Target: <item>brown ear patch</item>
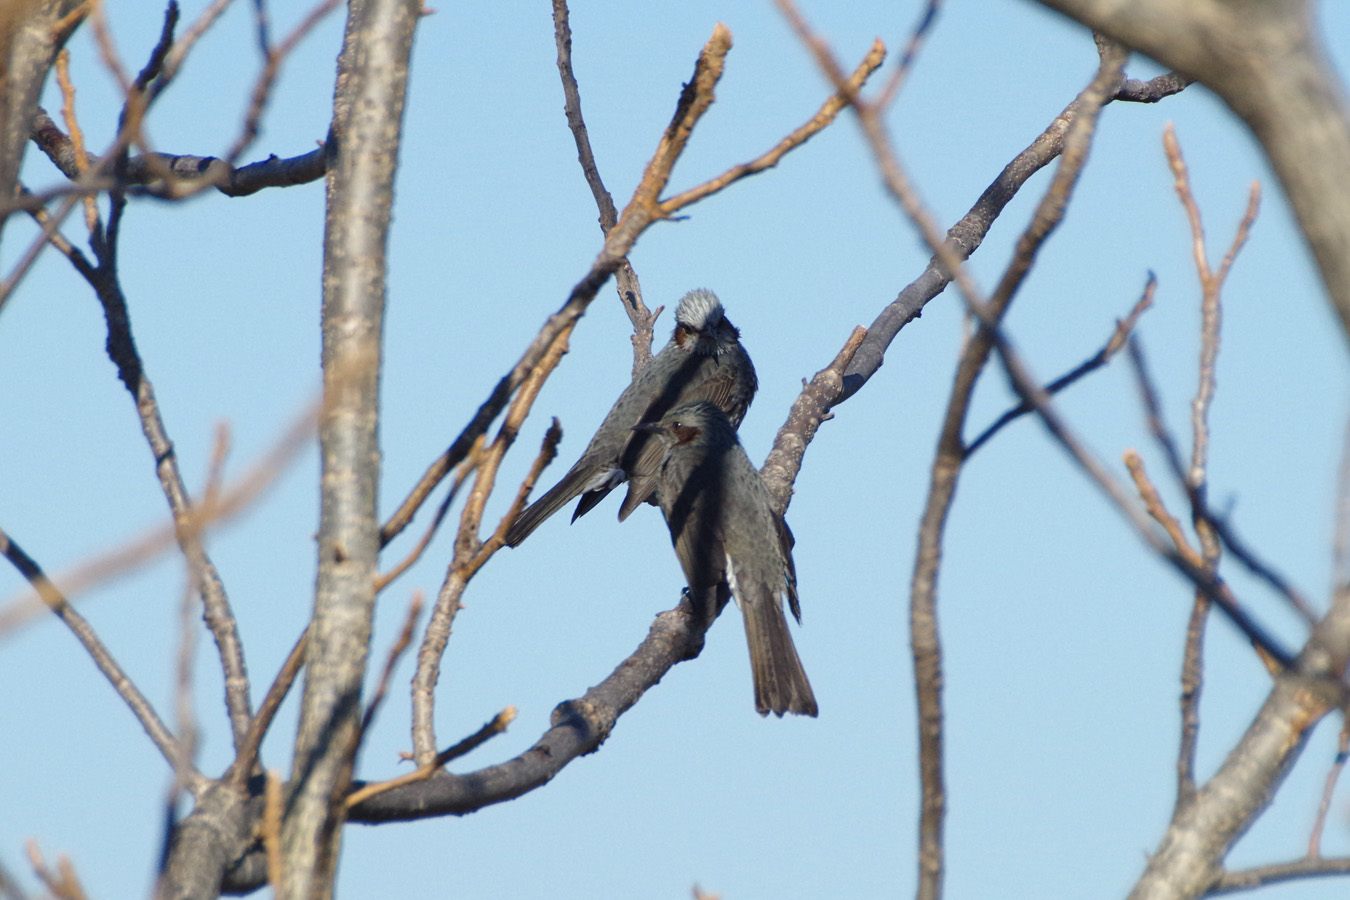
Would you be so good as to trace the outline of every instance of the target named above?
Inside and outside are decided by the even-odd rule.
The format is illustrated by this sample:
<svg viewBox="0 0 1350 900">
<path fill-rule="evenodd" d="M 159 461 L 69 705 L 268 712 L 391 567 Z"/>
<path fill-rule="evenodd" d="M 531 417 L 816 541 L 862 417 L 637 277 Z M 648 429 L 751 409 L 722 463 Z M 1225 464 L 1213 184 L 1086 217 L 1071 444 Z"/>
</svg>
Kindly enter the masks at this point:
<svg viewBox="0 0 1350 900">
<path fill-rule="evenodd" d="M 701 433 L 701 429 L 697 427 L 676 423 L 672 425 L 671 430 L 675 437 L 677 444 L 682 445 L 690 443 L 698 437 Z"/>
</svg>

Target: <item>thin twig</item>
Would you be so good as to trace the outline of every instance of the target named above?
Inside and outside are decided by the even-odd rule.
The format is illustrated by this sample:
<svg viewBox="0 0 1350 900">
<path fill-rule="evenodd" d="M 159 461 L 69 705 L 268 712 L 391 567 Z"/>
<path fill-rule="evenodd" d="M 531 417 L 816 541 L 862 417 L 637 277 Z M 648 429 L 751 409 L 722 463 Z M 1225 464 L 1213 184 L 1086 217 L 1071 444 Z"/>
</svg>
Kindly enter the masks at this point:
<svg viewBox="0 0 1350 900">
<path fill-rule="evenodd" d="M 57 54 L 55 69 L 63 100 L 61 112 L 68 132 L 76 168 L 76 177 L 82 177 L 86 175 L 90 167 L 84 144 L 83 134 L 79 126 L 75 105 L 75 89 L 69 77 L 69 51 L 64 48 Z M 92 235 L 98 233 L 101 228 L 98 208 L 95 196 L 87 193 L 84 198 L 84 206 L 87 230 Z"/>
<path fill-rule="evenodd" d="M 1207 891 L 1206 897 L 1241 891 L 1250 891 L 1256 888 L 1294 880 L 1350 874 L 1350 858 L 1328 858 L 1303 859 L 1281 864 L 1274 864 L 1247 869 L 1225 871 Z"/>
<path fill-rule="evenodd" d="M 1266 583 L 1309 625 L 1314 624 L 1318 618 L 1305 598 L 1289 581 L 1255 555 L 1238 536 L 1226 520 L 1209 509 L 1202 488 L 1190 483 L 1174 438 L 1165 423 L 1157 390 L 1148 375 L 1141 346 L 1136 338 L 1130 340 L 1130 353 L 1144 405 L 1149 429 L 1176 480 L 1185 490 L 1192 507 L 1192 520 L 1210 529 L 1239 562 L 1253 574 Z"/>
<path fill-rule="evenodd" d="M 64 255 L 78 273 L 87 278 L 95 277 L 95 268 L 81 250 L 73 245 L 57 230 L 51 217 L 43 207 L 38 206 L 30 210 L 30 215 L 43 229 L 51 245 Z M 20 196 L 26 193 L 26 189 L 20 185 Z"/>
<path fill-rule="evenodd" d="M 152 83 L 163 75 L 165 62 L 174 42 L 174 34 L 179 20 L 180 12 L 177 0 L 168 0 L 159 39 L 153 48 L 146 64 L 138 74 L 133 84 L 134 92 L 144 92 Z"/>
<path fill-rule="evenodd" d="M 431 761 L 412 772 L 386 781 L 366 784 L 345 798 L 348 808 L 391 789 L 424 780 L 432 776 L 450 761 L 465 755 L 496 735 L 504 732 L 517 715 L 515 707 L 508 707 L 487 723 L 474 734 L 437 754 Z"/>
<path fill-rule="evenodd" d="M 1181 726 L 1176 757 L 1176 789 L 1173 817 L 1189 806 L 1196 796 L 1195 766 L 1200 724 L 1200 698 L 1203 687 L 1204 637 L 1209 617 L 1210 601 L 1202 591 L 1196 590 L 1185 634 L 1179 703 Z M 1157 489 L 1148 478 L 1142 458 L 1132 450 L 1125 454 L 1125 465 L 1150 516 L 1164 528 L 1177 552 L 1198 568 L 1206 567 L 1206 563 L 1200 551 L 1192 547 L 1179 521 L 1166 508 Z"/>
<path fill-rule="evenodd" d="M 90 11 L 89 21 L 101 59 L 105 67 L 120 87 L 121 93 L 125 96 L 129 94 L 132 88 L 132 83 L 108 30 L 106 11 L 102 2 L 95 2 Z"/>
<path fill-rule="evenodd" d="M 1209 435 L 1209 413 L 1216 387 L 1216 359 L 1220 348 L 1221 302 L 1219 289 L 1221 282 L 1210 272 L 1201 215 L 1190 186 L 1188 172 L 1172 126 L 1170 122 L 1164 129 L 1163 141 L 1176 192 L 1188 219 L 1192 237 L 1192 252 L 1201 286 L 1201 306 L 1200 351 L 1196 394 L 1192 401 L 1192 454 L 1190 468 L 1185 477 L 1185 489 L 1194 497 L 1206 496 Z M 1197 791 L 1195 773 L 1200 724 L 1200 711 L 1204 685 L 1204 638 L 1211 605 L 1207 597 L 1197 589 L 1188 621 L 1184 646 L 1180 696 L 1181 728 L 1177 756 L 1177 788 L 1173 817 L 1177 816 L 1193 802 Z M 1192 521 L 1199 543 L 1198 565 L 1215 574 L 1220 562 L 1222 545 L 1210 524 L 1197 514 L 1197 504 L 1192 501 Z"/>
<path fill-rule="evenodd" d="M 372 698 L 368 704 L 362 719 L 361 725 L 356 734 L 356 744 L 359 746 L 383 703 L 387 695 L 389 683 L 399 660 L 410 645 L 415 627 L 424 605 L 424 595 L 421 589 L 413 592 L 403 625 L 394 643 L 388 652 L 383 670 Z"/>
<path fill-rule="evenodd" d="M 476 455 L 474 484 L 462 512 L 453 555 L 428 622 L 417 656 L 417 665 L 412 681 L 412 738 L 415 757 L 419 765 L 427 765 L 435 752 L 434 711 L 434 688 L 439 678 L 440 666 L 464 591 L 472 577 L 504 543 L 505 530 L 523 505 L 526 493 L 524 484 L 518 491 L 516 501 L 486 543 L 479 538 L 479 531 L 485 506 L 495 484 L 496 472 L 505 453 L 512 444 L 546 377 L 557 365 L 565 349 L 566 331 L 528 378 L 512 402 L 504 421 L 491 445 Z M 526 482 L 536 479 L 545 462 L 554 455 L 561 432 L 555 419 Z"/>
<path fill-rule="evenodd" d="M 58 46 L 63 45 L 77 26 L 85 20 L 94 6 L 102 0 L 84 0 L 80 4 L 51 26 L 52 44 Z"/>
<path fill-rule="evenodd" d="M 224 156 L 225 161 L 232 166 L 253 143 L 258 136 L 260 123 L 282 65 L 298 44 L 316 28 L 339 4 L 339 0 L 321 0 L 280 43 L 267 51 L 264 67 L 257 79 L 250 95 L 250 105 L 245 116 L 241 132 Z"/>
<path fill-rule="evenodd" d="M 463 485 L 477 463 L 479 450 L 477 446 L 459 466 L 449 491 L 437 509 L 436 513 L 418 543 L 406 557 L 386 572 L 379 575 L 376 580 L 376 592 L 382 591 L 414 564 L 422 555 L 440 526 Z"/>
<path fill-rule="evenodd" d="M 242 787 L 257 765 L 261 744 L 269 729 L 276 714 L 304 664 L 309 632 L 308 626 L 294 644 L 253 718 L 244 739 L 240 744 L 235 759 L 221 780 L 232 783 L 236 787 Z"/>
<path fill-rule="evenodd" d="M 1198 567 L 1171 548 L 1162 545 L 1151 532 L 1147 532 L 1155 549 L 1160 549 L 1164 556 L 1206 594 L 1255 645 L 1286 669 L 1293 667 L 1294 657 L 1248 615 L 1238 603 L 1225 583 L 1214 573 L 1202 566 Z M 1159 400 L 1144 359 L 1142 348 L 1137 338 L 1132 338 L 1129 345 L 1130 355 L 1153 435 L 1162 447 L 1175 476 L 1184 481 L 1184 476 L 1174 442 L 1162 423 Z M 1222 537 L 1222 524 L 1198 506 L 1201 516 L 1206 518 L 1218 528 Z"/>
<path fill-rule="evenodd" d="M 173 822 L 177 814 L 179 794 L 191 785 L 190 775 L 195 764 L 199 741 L 193 692 L 193 674 L 196 657 L 195 600 L 203 590 L 190 568 L 180 596 L 178 650 L 175 668 L 175 722 L 179 745 L 179 761 L 175 768 L 175 779 L 166 803 L 166 820 Z M 225 424 L 219 424 L 216 430 L 216 436 L 201 495 L 203 504 L 213 502 L 219 495 L 224 477 L 224 469 L 230 446 L 230 430 Z M 171 832 L 166 837 L 166 850 Z"/>
<path fill-rule="evenodd" d="M 31 839 L 26 844 L 26 851 L 35 874 L 43 883 L 57 900 L 87 900 L 87 896 L 81 885 L 70 860 L 64 854 L 58 857 L 58 872 L 53 872 L 48 868 L 36 841 Z"/>
<path fill-rule="evenodd" d="M 564 112 L 578 152 L 578 159 L 599 211 L 599 223 L 603 234 L 607 234 L 617 220 L 617 212 L 610 193 L 605 187 L 595 160 L 580 104 L 580 95 L 571 60 L 571 33 L 566 0 L 553 0 L 553 13 L 558 66 L 564 93 Z M 663 308 L 650 312 L 644 303 L 638 277 L 626 257 L 615 272 L 616 286 L 623 307 L 633 327 L 632 341 L 634 357 L 632 373 L 634 378 L 650 360 L 655 322 Z"/>
<path fill-rule="evenodd" d="M 876 98 L 875 103 L 878 108 L 883 109 L 889 107 L 905 82 L 931 29 L 935 25 L 942 0 L 929 0 L 912 31 L 896 68 Z"/>
<path fill-rule="evenodd" d="M 885 45 L 878 38 L 853 73 L 841 82 L 812 118 L 779 141 L 776 145 L 751 161 L 734 166 L 718 176 L 661 202 L 660 211 L 663 216 L 670 217 L 680 210 L 712 195 L 741 179 L 757 174 L 775 166 L 785 154 L 802 145 L 834 121 L 838 114 L 857 96 L 863 85 L 884 60 L 886 52 Z"/>
<path fill-rule="evenodd" d="M 62 593 L 47 577 L 40 566 L 0 528 L 0 553 L 25 577 L 44 603 L 72 632 L 116 692 L 123 700 L 169 764 L 175 766 L 180 756 L 178 742 L 169 731 L 151 704 L 126 674 L 88 623 L 70 604 Z"/>
<path fill-rule="evenodd" d="M 1337 752 L 1325 780 L 1323 792 L 1309 839 L 1308 857 L 1313 860 L 1321 857 L 1321 840 L 1326 820 L 1337 783 L 1350 755 L 1350 718 L 1346 717 L 1343 710 L 1343 719 L 1338 738 Z"/>
<path fill-rule="evenodd" d="M 599 210 L 599 220 L 602 231 L 607 232 L 617 221 L 618 213 L 610 193 L 605 187 L 596 163 L 581 109 L 579 88 L 575 76 L 571 59 L 572 42 L 567 0 L 552 0 L 558 67 L 565 97 L 564 112 L 578 151 L 578 158 L 585 178 Z"/>
<path fill-rule="evenodd" d="M 1201 699 L 1203 688 L 1205 637 L 1212 604 L 1203 591 L 1195 590 L 1185 634 L 1179 701 L 1181 727 L 1178 742 L 1176 767 L 1177 785 L 1173 814 L 1174 818 L 1194 801 L 1197 791 L 1195 771 L 1201 721 Z"/>
<path fill-rule="evenodd" d="M 1195 760 L 1200 722 L 1200 696 L 1202 688 L 1204 639 L 1210 604 L 1204 593 L 1197 590 L 1188 622 L 1184 646 L 1180 700 L 1181 725 L 1176 764 L 1177 787 L 1174 805 L 1174 815 L 1192 803 L 1196 793 Z M 1161 525 L 1171 540 L 1174 548 L 1196 568 L 1205 568 L 1207 564 L 1201 552 L 1191 545 L 1180 521 L 1167 510 L 1159 492 L 1147 475 L 1142 458 L 1136 451 L 1126 451 L 1124 462 L 1149 515 Z"/>
<path fill-rule="evenodd" d="M 1171 540 L 1174 547 L 1194 565 L 1198 567 L 1203 564 L 1203 558 L 1199 551 L 1192 547 L 1180 521 L 1167 510 L 1159 492 L 1148 476 L 1141 456 L 1133 450 L 1124 453 L 1124 463 L 1133 480 L 1140 498 L 1143 502 L 1150 517 L 1160 524 Z"/>
<path fill-rule="evenodd" d="M 198 40 L 209 30 L 233 0 L 214 0 L 201 14 L 198 18 L 173 45 L 165 57 L 158 80 L 151 88 L 153 94 L 157 96 L 163 92 L 173 80 Z"/>
<path fill-rule="evenodd" d="M 524 507 L 527 499 L 545 468 L 556 458 L 558 445 L 562 438 L 563 432 L 559 420 L 554 417 L 541 442 L 540 449 L 525 478 L 520 485 L 515 498 L 499 525 L 496 533 L 503 538 L 510 524 Z"/>
<path fill-rule="evenodd" d="M 266 0 L 254 0 L 255 24 L 259 48 L 263 59 L 266 60 L 271 55 L 270 21 L 267 11 Z"/>
<path fill-rule="evenodd" d="M 261 496 L 309 443 L 318 411 L 312 407 L 302 412 L 270 448 L 234 482 L 221 490 L 215 503 L 195 506 L 189 522 L 199 532 L 228 522 L 250 507 Z M 67 597 L 72 597 L 112 578 L 148 563 L 175 546 L 176 528 L 171 524 L 152 528 L 52 579 Z M 0 637 L 5 636 L 46 609 L 40 596 L 25 592 L 9 598 L 0 607 Z"/>
<path fill-rule="evenodd" d="M 1118 319 L 1111 336 L 1103 347 L 1092 357 L 1043 388 L 1046 395 L 1053 396 L 1093 371 L 1104 366 L 1126 343 L 1143 312 L 1151 306 L 1156 286 L 1156 280 L 1150 272 L 1143 295 L 1124 319 Z M 1022 402 L 1000 416 L 966 447 L 964 455 L 968 458 L 1005 426 L 1033 410 L 1027 403 Z"/>
</svg>

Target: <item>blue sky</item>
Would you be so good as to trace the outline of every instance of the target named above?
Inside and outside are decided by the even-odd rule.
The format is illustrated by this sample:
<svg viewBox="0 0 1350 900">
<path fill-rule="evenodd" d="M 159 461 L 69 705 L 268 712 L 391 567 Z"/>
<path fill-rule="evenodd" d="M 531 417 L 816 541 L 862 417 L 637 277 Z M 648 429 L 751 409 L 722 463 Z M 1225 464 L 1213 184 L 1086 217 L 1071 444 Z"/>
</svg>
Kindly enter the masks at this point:
<svg viewBox="0 0 1350 900">
<path fill-rule="evenodd" d="M 805 624 L 793 633 L 822 708 L 819 720 L 763 720 L 755 715 L 740 623 L 724 616 L 699 660 L 678 666 L 622 720 L 606 744 L 527 797 L 462 818 L 347 830 L 340 882 L 344 897 L 687 897 L 693 883 L 731 899 L 907 895 L 914 887 L 917 755 L 906 621 L 916 526 L 963 326 L 955 296 L 942 295 L 896 339 L 879 374 L 823 427 L 808 452 L 790 511 Z M 950 896 L 1114 896 L 1126 891 L 1164 830 L 1172 799 L 1180 655 L 1190 591 L 1155 559 L 1031 420 L 1018 423 L 978 454 L 964 476 L 949 526 L 940 593 L 947 680 Z M 1345 344 L 1277 187 L 1248 134 L 1207 91 L 1195 87 L 1156 106 L 1110 105 L 1074 202 L 1015 304 L 1009 334 L 1045 381 L 1094 353 L 1155 271 L 1159 295 L 1139 327 L 1172 424 L 1184 437 L 1195 380 L 1199 294 L 1187 228 L 1160 146 L 1164 123 L 1175 122 L 1217 260 L 1231 237 L 1254 179 L 1265 188 L 1261 216 L 1227 286 L 1212 448 L 1211 495 L 1253 547 L 1321 605 L 1330 585 L 1335 481 L 1347 405 Z M 563 116 L 548 3 L 446 4 L 419 24 L 397 195 L 385 344 L 382 508 L 391 511 L 586 271 L 601 241 Z M 233 473 L 261 454 L 317 393 L 322 187 L 316 184 L 244 197 L 135 203 L 125 219 L 121 269 L 139 345 L 190 486 L 203 483 L 216 423 L 230 423 Z M 653 308 L 701 285 L 718 291 L 754 359 L 762 386 L 740 433 L 751 459 L 761 462 L 799 387 L 921 270 L 929 254 L 887 199 L 855 123 L 847 116 L 779 165 L 648 231 L 631 257 Z M 551 708 L 603 679 L 678 598 L 682 578 L 658 513 L 647 508 L 619 527 L 613 500 L 573 526 L 556 516 L 518 550 L 501 552 L 471 585 L 442 669 L 436 727 L 447 745 L 511 704 L 521 713 L 509 731 L 454 766 L 462 772 L 514 756 L 546 730 Z M 50 251 L 0 316 L 0 525 L 53 573 L 164 521 L 166 510 L 130 403 L 103 351 L 103 318 L 88 288 Z M 24 840 L 72 858 L 92 897 L 149 893 L 168 770 L 66 631 L 44 620 L 0 642 L 1 863 L 22 872 Z M 771 4 L 690 2 L 643 10 L 606 0 L 573 7 L 574 59 L 596 159 L 619 205 L 629 196 L 714 23 L 725 22 L 736 39 L 717 98 L 675 171 L 672 189 L 686 188 L 757 155 L 814 113 L 828 88 Z M 1089 34 L 1029 3 L 1000 1 L 945 8 L 888 122 L 900 155 L 938 221 L 949 225 L 1092 77 L 1097 60 Z M 313 586 L 316 454 L 310 449 L 252 511 L 212 536 L 210 548 L 236 607 L 258 698 L 307 619 Z M 553 414 L 567 431 L 552 479 L 572 460 L 628 379 L 627 319 L 608 289 L 583 321 L 504 470 L 495 523 Z M 157 149 L 220 154 L 234 141 L 258 63 L 247 4 L 235 4 L 205 38 L 149 122 Z M 82 595 L 79 606 L 163 714 L 170 714 L 182 566 L 171 559 Z M 326 132 L 341 22 L 335 15 L 288 62 L 250 159 L 306 153 Z M 1270 682 L 1243 640 L 1220 620 L 1212 625 L 1199 768 L 1210 773 L 1254 714 Z M 1123 450 L 1137 447 L 1165 482 L 1124 361 L 1072 388 L 1060 408 L 1118 474 Z M 1303 850 L 1340 723 L 1325 722 L 1274 807 L 1233 853 L 1241 865 L 1292 858 Z M 879 34 L 896 55 L 920 4 L 863 2 L 802 7 L 850 67 Z M 86 35 L 71 45 L 80 114 L 92 147 L 105 145 L 115 129 L 115 94 Z M 362 778 L 391 777 L 409 744 L 406 661 L 358 768 Z M 451 551 L 444 533 L 379 606 L 375 658 L 382 659 L 415 588 L 435 594 Z M 198 641 L 202 769 L 218 772 L 230 758 L 209 638 Z M 1048 177 L 1043 172 L 1006 211 L 971 265 L 979 284 L 992 286 Z M 140 5 L 110 10 L 113 35 L 135 69 L 159 31 L 159 15 Z M 1240 598 L 1293 647 L 1304 635 L 1277 599 L 1230 567 Z M 1343 790 L 1332 807 L 1324 852 L 1350 853 L 1350 805 Z M 286 771 L 295 713 L 289 703 L 263 752 L 266 765 Z M 991 421 L 1010 401 L 997 372 L 982 381 L 972 422 Z M 1329 3 L 1323 26 L 1333 56 L 1348 46 L 1350 13 Z M 1342 897 L 1343 883 L 1278 887 L 1272 897 Z M 0 255 L 6 274 L 33 232 L 13 222 Z M 24 179 L 38 189 L 58 179 L 48 162 L 30 152 Z M 17 573 L 0 568 L 0 601 L 23 589 Z M 286 32 L 303 11 L 276 7 L 275 31 Z M 1149 78 L 1157 67 L 1134 58 L 1128 73 Z"/>
</svg>

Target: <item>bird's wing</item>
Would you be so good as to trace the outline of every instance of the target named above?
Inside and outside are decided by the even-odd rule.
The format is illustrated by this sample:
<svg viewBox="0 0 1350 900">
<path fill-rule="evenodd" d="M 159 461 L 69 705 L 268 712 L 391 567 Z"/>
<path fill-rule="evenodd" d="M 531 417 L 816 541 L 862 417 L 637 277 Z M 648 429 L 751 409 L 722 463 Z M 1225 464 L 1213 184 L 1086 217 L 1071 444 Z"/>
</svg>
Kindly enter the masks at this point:
<svg viewBox="0 0 1350 900">
<path fill-rule="evenodd" d="M 796 576 L 792 553 L 795 539 L 784 518 L 780 515 L 774 514 L 773 518 L 779 546 L 784 565 L 783 570 L 786 588 L 785 592 L 789 608 L 797 622 L 801 623 L 801 613 L 796 586 Z"/>
<path fill-rule="evenodd" d="M 656 492 L 660 476 L 660 470 L 668 453 L 658 438 L 638 432 L 634 436 L 648 438 L 637 454 L 628 477 L 628 490 L 618 515 L 619 522 L 623 521 L 639 506 L 645 502 L 657 503 Z"/>
</svg>

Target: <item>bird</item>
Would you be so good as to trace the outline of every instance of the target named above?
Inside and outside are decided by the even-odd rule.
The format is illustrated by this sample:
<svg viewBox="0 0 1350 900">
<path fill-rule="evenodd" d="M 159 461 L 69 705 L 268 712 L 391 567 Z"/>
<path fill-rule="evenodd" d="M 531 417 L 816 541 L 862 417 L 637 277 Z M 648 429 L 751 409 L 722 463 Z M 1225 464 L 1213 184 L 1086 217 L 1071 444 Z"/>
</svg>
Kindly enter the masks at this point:
<svg viewBox="0 0 1350 900">
<path fill-rule="evenodd" d="M 635 429 L 655 436 L 662 451 L 654 473 L 657 497 L 688 584 L 690 602 L 709 625 L 730 595 L 742 613 L 751 663 L 756 710 L 762 715 L 792 713 L 815 717 L 819 707 L 787 627 L 784 602 L 800 625 L 801 615 L 792 556 L 793 537 L 781 515 L 774 510 L 767 487 L 742 448 L 731 420 L 716 404 L 702 401 L 673 408 L 656 422 L 636 424 Z"/>
<path fill-rule="evenodd" d="M 589 511 L 641 464 L 646 471 L 654 468 L 652 461 L 660 453 L 650 435 L 632 430 L 634 425 L 658 420 L 673 407 L 696 400 L 710 401 L 723 410 L 735 428 L 742 421 L 758 385 L 754 367 L 718 297 L 708 289 L 688 291 L 678 303 L 672 337 L 662 350 L 648 362 L 619 396 L 581 456 L 561 480 L 518 515 L 506 533 L 505 544 L 516 548 L 544 521 L 574 498 L 580 496 L 572 521 Z M 655 501 L 649 479 L 631 485 L 620 513 L 621 522 L 643 501 Z"/>
</svg>

